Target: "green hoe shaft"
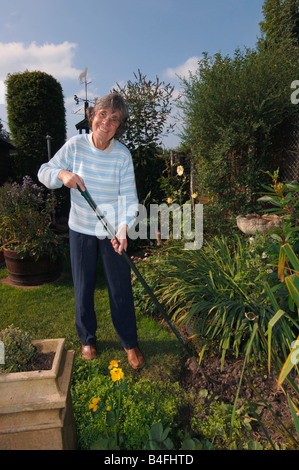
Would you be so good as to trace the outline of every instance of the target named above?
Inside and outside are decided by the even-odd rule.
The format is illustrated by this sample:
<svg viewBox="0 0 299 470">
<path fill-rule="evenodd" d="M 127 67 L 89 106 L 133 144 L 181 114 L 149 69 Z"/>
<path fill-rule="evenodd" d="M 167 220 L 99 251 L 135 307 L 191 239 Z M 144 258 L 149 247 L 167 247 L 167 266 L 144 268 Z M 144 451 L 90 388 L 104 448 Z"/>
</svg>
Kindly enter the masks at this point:
<svg viewBox="0 0 299 470">
<path fill-rule="evenodd" d="M 194 360 L 193 354 L 191 350 L 177 329 L 171 321 L 158 300 L 152 290 L 142 276 L 136 266 L 132 261 L 126 252 L 123 249 L 122 255 L 130 266 L 132 270 L 156 306 L 158 310 L 180 342 L 183 346 L 190 357 Z M 78 185 L 77 187 L 79 191 L 93 210 L 100 221 L 111 238 L 117 241 L 118 245 L 120 244 L 113 229 L 90 195 L 86 188 L 84 192 Z"/>
</svg>

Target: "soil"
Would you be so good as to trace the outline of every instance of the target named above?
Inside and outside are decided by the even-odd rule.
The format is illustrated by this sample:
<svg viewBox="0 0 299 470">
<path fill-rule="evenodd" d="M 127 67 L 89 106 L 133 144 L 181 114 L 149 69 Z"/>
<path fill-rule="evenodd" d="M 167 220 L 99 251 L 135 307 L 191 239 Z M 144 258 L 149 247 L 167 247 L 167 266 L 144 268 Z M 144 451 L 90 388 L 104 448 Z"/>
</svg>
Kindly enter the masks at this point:
<svg viewBox="0 0 299 470">
<path fill-rule="evenodd" d="M 28 366 L 28 371 L 45 370 L 51 370 L 55 354 L 54 350 L 53 352 L 44 353 L 36 352 L 35 356 L 34 357 Z"/>
<path fill-rule="evenodd" d="M 252 404 L 253 412 L 249 413 L 250 418 L 258 418 L 275 447 L 279 449 L 298 449 L 298 438 L 291 412 L 285 392 L 293 399 L 294 403 L 298 405 L 298 395 L 289 384 L 283 383 L 283 389 L 277 385 L 278 375 L 274 369 L 268 376 L 267 367 L 247 365 L 243 374 L 242 384 L 240 388 L 237 409 L 244 405 Z M 217 396 L 218 401 L 227 404 L 233 405 L 237 394 L 243 367 L 243 359 L 230 358 L 226 357 L 223 366 L 220 358 L 216 356 L 208 357 L 199 364 L 190 358 L 182 360 L 178 379 L 188 396 L 201 401 L 206 416 L 209 411 L 209 406 L 213 401 Z M 252 419 L 250 423 L 252 429 L 249 433 L 247 441 L 251 440 L 261 443 L 265 449 L 272 449 L 270 442 L 260 424 L 256 419 Z M 180 416 L 180 427 L 191 434 L 191 423 L 193 416 L 194 402 L 190 401 L 190 405 L 185 407 Z M 190 349 L 194 354 L 194 358 L 198 357 L 198 352 L 195 339 L 191 339 L 193 333 L 184 327 L 179 327 L 180 333 Z M 295 384 L 299 389 L 299 376 L 294 372 L 290 374 Z M 297 442 L 292 441 L 292 438 L 286 437 L 288 433 L 295 438 Z M 198 393 L 203 390 L 207 390 L 206 395 Z M 169 329 L 168 325 L 162 320 L 162 324 Z"/>
<path fill-rule="evenodd" d="M 243 404 L 248 405 L 248 401 L 257 405 L 253 408 L 257 411 L 260 420 L 273 443 L 278 445 L 278 448 L 297 448 L 293 442 L 282 435 L 284 425 L 293 436 L 297 436 L 288 401 L 282 389 L 277 387 L 277 379 L 273 373 L 269 378 L 266 371 L 250 372 L 250 377 L 244 375 L 239 395 L 238 408 Z M 243 360 L 227 359 L 221 369 L 221 358 L 215 358 L 207 360 L 200 364 L 200 369 L 189 357 L 182 366 L 181 384 L 190 396 L 199 397 L 198 392 L 204 389 L 208 392 L 206 397 L 200 396 L 200 400 L 203 405 L 207 405 L 205 413 L 208 409 L 213 397 L 217 397 L 220 402 L 233 405 L 236 397 L 243 366 Z M 250 439 L 256 441 L 269 448 L 269 441 L 257 420 L 253 419 L 251 423 Z M 192 415 L 192 405 L 189 410 L 184 410 L 185 429 L 191 423 Z M 296 404 L 296 396 L 290 386 L 287 390 Z M 251 418 L 255 418 L 254 414 L 250 413 Z M 250 384 L 254 386 L 255 392 Z"/>
</svg>

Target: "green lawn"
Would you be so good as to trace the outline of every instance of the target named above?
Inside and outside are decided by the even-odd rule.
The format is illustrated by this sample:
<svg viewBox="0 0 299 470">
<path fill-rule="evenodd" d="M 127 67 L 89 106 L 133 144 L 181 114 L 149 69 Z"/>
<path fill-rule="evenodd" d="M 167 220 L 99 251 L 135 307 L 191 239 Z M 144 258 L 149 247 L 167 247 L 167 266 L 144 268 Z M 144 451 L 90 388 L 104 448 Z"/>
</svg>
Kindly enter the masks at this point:
<svg viewBox="0 0 299 470">
<path fill-rule="evenodd" d="M 30 334 L 33 339 L 52 338 L 65 337 L 67 349 L 74 349 L 76 353 L 76 360 L 80 360 L 80 352 L 81 346 L 77 337 L 74 320 L 75 316 L 75 310 L 74 291 L 68 258 L 64 261 L 62 276 L 55 282 L 32 288 L 13 287 L 0 283 L 0 301 L 1 305 L 0 318 L 0 330 L 12 324 L 19 327 Z M 184 351 L 175 336 L 167 331 L 156 321 L 137 310 L 137 318 L 139 345 L 145 356 L 147 366 L 137 374 L 147 377 L 153 375 L 171 376 L 176 373 L 180 358 Z M 114 330 L 111 319 L 108 294 L 100 262 L 99 263 L 97 284 L 95 294 L 95 305 L 98 323 L 97 346 L 101 362 L 109 362 L 113 359 L 121 359 L 123 367 L 127 374 L 136 374 L 127 363 L 125 354 Z M 0 269 L 0 279 L 4 279 L 8 276 L 4 265 Z"/>
<path fill-rule="evenodd" d="M 151 426 L 158 421 L 162 421 L 165 426 L 169 425 L 174 429 L 181 403 L 180 397 L 183 392 L 178 383 L 182 357 L 185 353 L 175 336 L 154 319 L 137 310 L 137 322 L 140 348 L 145 356 L 146 364 L 144 368 L 135 372 L 127 362 L 126 355 L 121 346 L 111 321 L 108 295 L 100 262 L 98 269 L 98 276 L 95 295 L 95 302 L 98 324 L 97 339 L 98 359 L 87 363 L 81 359 L 81 346 L 76 334 L 74 318 L 75 307 L 73 286 L 69 262 L 66 258 L 61 277 L 55 282 L 32 288 L 12 287 L 4 283 L 0 283 L 0 330 L 12 324 L 29 333 L 32 339 L 57 338 L 61 337 L 66 338 L 66 348 L 75 350 L 75 356 L 72 387 L 73 405 L 79 440 L 79 448 L 87 450 L 100 431 L 89 412 L 88 406 L 93 397 L 111 393 L 111 381 L 108 369 L 111 360 L 118 360 L 130 385 L 123 405 L 125 418 L 122 431 L 126 440 L 126 448 L 141 448 Z M 4 265 L 0 269 L 0 280 L 4 280 L 8 276 Z"/>
</svg>

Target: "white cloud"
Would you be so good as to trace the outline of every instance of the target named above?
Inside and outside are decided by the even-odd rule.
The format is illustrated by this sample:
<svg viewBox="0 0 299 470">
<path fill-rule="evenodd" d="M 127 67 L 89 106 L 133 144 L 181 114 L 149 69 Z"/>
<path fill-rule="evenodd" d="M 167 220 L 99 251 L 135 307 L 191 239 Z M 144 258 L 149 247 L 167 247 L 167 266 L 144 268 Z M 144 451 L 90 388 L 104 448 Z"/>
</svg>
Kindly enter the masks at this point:
<svg viewBox="0 0 299 470">
<path fill-rule="evenodd" d="M 178 77 L 183 78 L 188 78 L 190 72 L 193 73 L 198 69 L 198 63 L 200 59 L 199 57 L 193 56 L 185 61 L 184 63 L 174 68 L 168 68 L 165 72 L 165 76 L 169 79 L 177 79 Z"/>
<path fill-rule="evenodd" d="M 0 81 L 0 105 L 5 103 L 5 85 L 3 81 Z"/>
<path fill-rule="evenodd" d="M 38 45 L 34 42 L 27 46 L 20 42 L 0 43 L 0 80 L 5 80 L 8 73 L 24 72 L 25 70 L 32 71 L 38 70 L 49 74 L 58 79 L 77 79 L 81 71 L 72 66 L 72 62 L 75 52 L 76 44 L 66 41 L 60 44 L 48 44 Z"/>
</svg>

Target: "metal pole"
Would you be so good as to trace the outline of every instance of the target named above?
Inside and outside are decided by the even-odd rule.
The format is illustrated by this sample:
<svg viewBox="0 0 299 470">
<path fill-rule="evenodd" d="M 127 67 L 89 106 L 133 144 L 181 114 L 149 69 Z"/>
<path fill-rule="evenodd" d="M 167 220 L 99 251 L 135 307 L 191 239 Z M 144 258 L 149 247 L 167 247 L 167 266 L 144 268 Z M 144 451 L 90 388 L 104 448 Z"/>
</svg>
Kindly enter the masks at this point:
<svg viewBox="0 0 299 470">
<path fill-rule="evenodd" d="M 48 162 L 51 158 L 51 139 L 52 139 L 50 135 L 48 133 L 46 136 L 47 144 L 48 160 Z"/>
<path fill-rule="evenodd" d="M 51 159 L 51 141 L 52 137 L 47 133 L 46 137 L 47 143 L 48 161 Z M 55 207 L 52 212 L 52 222 L 55 227 L 56 221 L 56 214 Z M 52 189 L 52 194 L 54 194 Z"/>
</svg>

